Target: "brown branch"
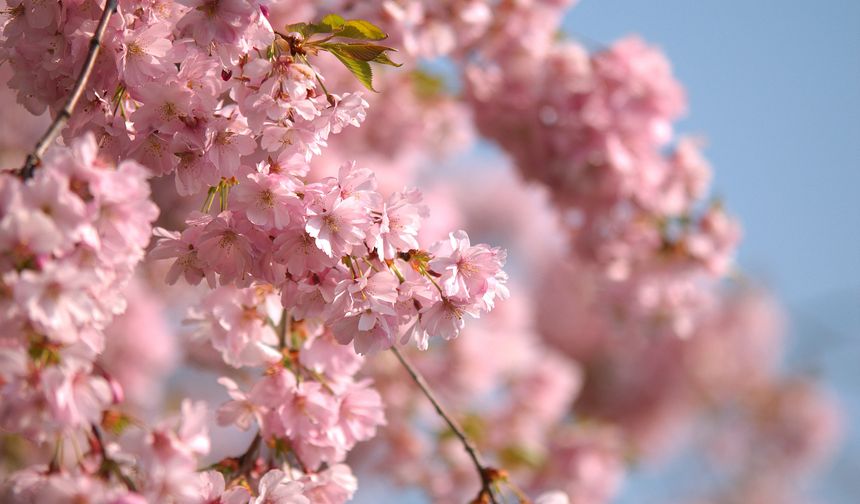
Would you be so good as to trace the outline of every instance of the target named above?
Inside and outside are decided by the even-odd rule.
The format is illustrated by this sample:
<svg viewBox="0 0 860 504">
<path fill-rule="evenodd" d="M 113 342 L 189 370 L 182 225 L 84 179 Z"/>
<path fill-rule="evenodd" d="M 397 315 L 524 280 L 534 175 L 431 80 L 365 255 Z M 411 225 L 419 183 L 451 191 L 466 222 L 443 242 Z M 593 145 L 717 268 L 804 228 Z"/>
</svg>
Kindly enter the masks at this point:
<svg viewBox="0 0 860 504">
<path fill-rule="evenodd" d="M 240 475 L 249 473 L 253 468 L 258 457 L 257 454 L 261 445 L 262 437 L 259 431 L 253 439 L 246 451 L 237 459 L 238 465 L 238 472 Z"/>
<path fill-rule="evenodd" d="M 98 25 L 93 36 L 90 41 L 87 55 L 83 66 L 78 76 L 72 91 L 63 107 L 36 145 L 33 151 L 28 155 L 24 165 L 20 170 L 20 177 L 25 180 L 33 177 L 36 168 L 41 162 L 41 158 L 60 133 L 68 121 L 83 93 L 94 67 L 96 59 L 100 51 L 101 43 L 111 15 L 116 11 L 118 0 L 106 0 L 106 4 Z"/>
<path fill-rule="evenodd" d="M 439 416 L 442 417 L 459 440 L 468 454 L 480 477 L 482 486 L 477 498 L 473 502 L 498 504 L 492 486 L 501 473 L 499 470 L 486 466 L 483 462 L 480 453 L 473 443 L 467 436 L 456 420 L 445 411 L 423 377 L 404 357 L 394 345 L 391 350 L 400 362 L 412 379 L 431 403 Z"/>
<path fill-rule="evenodd" d="M 136 491 L 136 486 L 129 476 L 124 473 L 119 463 L 111 458 L 107 454 L 103 437 L 98 427 L 94 423 L 91 426 L 92 439 L 91 437 L 92 448 L 97 451 L 101 459 L 100 463 L 99 474 L 106 479 L 113 473 L 130 491 Z"/>
</svg>

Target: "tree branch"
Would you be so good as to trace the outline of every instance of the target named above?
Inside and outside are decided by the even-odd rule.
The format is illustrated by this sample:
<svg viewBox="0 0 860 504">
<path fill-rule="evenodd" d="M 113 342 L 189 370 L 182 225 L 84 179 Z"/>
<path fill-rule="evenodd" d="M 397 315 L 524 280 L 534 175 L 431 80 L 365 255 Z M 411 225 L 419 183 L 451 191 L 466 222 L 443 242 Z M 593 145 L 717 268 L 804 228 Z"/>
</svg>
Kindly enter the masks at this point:
<svg viewBox="0 0 860 504">
<path fill-rule="evenodd" d="M 246 451 L 237 458 L 238 466 L 238 473 L 241 475 L 246 474 L 252 470 L 257 459 L 257 454 L 261 445 L 262 437 L 260 432 L 258 432 L 253 439 Z"/>
<path fill-rule="evenodd" d="M 97 451 L 101 459 L 99 472 L 101 476 L 107 479 L 112 473 L 131 491 L 136 491 L 136 486 L 129 476 L 124 473 L 119 463 L 109 457 L 106 451 L 104 439 L 97 425 L 92 424 L 91 429 L 92 437 L 91 442 L 95 451 Z"/>
<path fill-rule="evenodd" d="M 33 177 L 36 167 L 41 163 L 41 158 L 60 133 L 70 118 L 78 102 L 82 96 L 95 64 L 96 59 L 100 51 L 101 43 L 111 15 L 116 11 L 118 0 L 106 0 L 106 4 L 98 25 L 93 36 L 90 41 L 88 52 L 84 64 L 72 90 L 65 104 L 27 158 L 24 165 L 20 170 L 20 177 L 25 180 Z"/>
<path fill-rule="evenodd" d="M 492 486 L 499 471 L 484 464 L 480 453 L 455 419 L 445 411 L 423 377 L 405 358 L 396 347 L 392 345 L 391 350 L 400 362 L 412 379 L 431 403 L 440 417 L 442 417 L 460 441 L 466 451 L 479 474 L 482 486 L 478 498 L 473 502 L 489 502 L 498 504 Z"/>
</svg>

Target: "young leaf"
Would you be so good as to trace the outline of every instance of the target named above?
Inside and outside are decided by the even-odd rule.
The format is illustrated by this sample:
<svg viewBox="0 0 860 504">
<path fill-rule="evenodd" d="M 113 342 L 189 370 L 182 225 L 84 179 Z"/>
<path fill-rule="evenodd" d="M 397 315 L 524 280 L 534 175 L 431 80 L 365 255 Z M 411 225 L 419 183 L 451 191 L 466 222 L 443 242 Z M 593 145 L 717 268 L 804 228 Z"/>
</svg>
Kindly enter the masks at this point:
<svg viewBox="0 0 860 504">
<path fill-rule="evenodd" d="M 370 90 L 376 92 L 372 85 L 372 70 L 368 62 L 354 58 L 349 55 L 344 53 L 337 49 L 333 48 L 328 48 L 329 52 L 339 59 L 346 67 L 350 72 L 354 74 L 363 85 Z"/>
<path fill-rule="evenodd" d="M 330 51 L 337 51 L 347 55 L 354 59 L 370 62 L 376 60 L 380 55 L 384 55 L 385 51 L 394 50 L 385 46 L 363 43 L 323 43 L 318 45 Z"/>
<path fill-rule="evenodd" d="M 332 29 L 327 33 L 331 33 L 340 29 L 343 25 L 347 23 L 344 18 L 336 14 L 328 14 L 321 20 L 321 24 L 329 27 Z"/>
<path fill-rule="evenodd" d="M 386 39 L 388 35 L 375 25 L 365 20 L 350 20 L 345 22 L 342 28 L 338 33 L 339 36 L 358 40 L 364 40 L 377 41 Z"/>
<path fill-rule="evenodd" d="M 401 67 L 402 65 L 391 60 L 384 51 L 371 61 L 377 63 L 397 67 Z"/>
<path fill-rule="evenodd" d="M 305 38 L 312 34 L 311 26 L 307 23 L 296 23 L 285 26 L 286 33 L 296 32 L 300 34 Z"/>
<path fill-rule="evenodd" d="M 313 24 L 305 23 L 294 23 L 286 26 L 286 33 L 296 32 L 302 35 L 302 37 L 306 39 L 316 34 L 329 34 L 333 32 L 333 28 L 329 25 L 324 23 L 317 23 Z"/>
</svg>

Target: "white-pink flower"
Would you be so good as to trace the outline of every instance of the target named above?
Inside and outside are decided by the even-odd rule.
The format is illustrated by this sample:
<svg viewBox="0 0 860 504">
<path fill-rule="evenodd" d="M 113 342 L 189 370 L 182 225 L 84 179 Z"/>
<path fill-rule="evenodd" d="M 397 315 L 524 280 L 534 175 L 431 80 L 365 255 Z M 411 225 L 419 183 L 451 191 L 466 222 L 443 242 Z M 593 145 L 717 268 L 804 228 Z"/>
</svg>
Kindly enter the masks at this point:
<svg viewBox="0 0 860 504">
<path fill-rule="evenodd" d="M 448 240 L 440 242 L 430 249 L 435 256 L 429 263 L 430 269 L 440 275 L 439 281 L 446 296 L 468 299 L 486 311 L 492 309 L 496 298 L 507 298 L 509 294 L 505 284 L 507 276 L 502 269 L 506 258 L 505 251 L 498 249 L 492 249 L 484 245 L 471 246 L 468 235 L 462 230 L 450 233 Z"/>
<path fill-rule="evenodd" d="M 259 495 L 253 500 L 253 504 L 310 504 L 311 501 L 303 495 L 304 486 L 301 482 L 289 479 L 287 475 L 282 471 L 278 469 L 274 469 L 264 474 L 259 483 Z"/>
<path fill-rule="evenodd" d="M 339 257 L 350 254 L 354 246 L 362 245 L 366 231 L 370 224 L 367 208 L 356 198 L 341 199 L 339 190 L 333 190 L 312 203 L 308 208 L 308 216 L 305 228 L 309 235 L 314 238 L 317 246 L 329 257 Z"/>
<path fill-rule="evenodd" d="M 284 229 L 292 221 L 303 217 L 303 206 L 301 201 L 295 194 L 296 186 L 290 178 L 274 174 L 252 173 L 232 191 L 238 208 L 244 211 L 249 221 L 257 226 L 264 228 Z"/>
<path fill-rule="evenodd" d="M 217 411 L 217 420 L 220 425 L 229 425 L 234 424 L 242 430 L 248 430 L 255 419 L 259 422 L 260 410 L 238 386 L 236 382 L 226 377 L 221 377 L 217 381 L 226 388 L 231 400 L 223 404 Z"/>
<path fill-rule="evenodd" d="M 175 71 L 164 58 L 172 47 L 172 43 L 169 38 L 171 29 L 170 25 L 166 23 L 156 23 L 151 25 L 125 31 L 123 43 L 123 52 L 120 61 L 123 66 L 120 70 L 123 79 L 127 85 L 136 87 L 145 85 L 164 75 L 170 70 Z"/>
</svg>

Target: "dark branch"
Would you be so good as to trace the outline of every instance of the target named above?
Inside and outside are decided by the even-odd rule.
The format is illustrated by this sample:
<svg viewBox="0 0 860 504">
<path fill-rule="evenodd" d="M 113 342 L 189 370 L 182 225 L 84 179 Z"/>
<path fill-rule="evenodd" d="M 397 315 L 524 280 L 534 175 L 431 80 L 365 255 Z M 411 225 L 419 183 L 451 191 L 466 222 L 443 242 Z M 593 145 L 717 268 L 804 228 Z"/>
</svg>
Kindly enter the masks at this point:
<svg viewBox="0 0 860 504">
<path fill-rule="evenodd" d="M 99 429 L 94 423 L 91 427 L 92 438 L 91 442 L 95 451 L 99 454 L 101 460 L 99 472 L 102 477 L 107 478 L 113 473 L 130 491 L 136 491 L 136 486 L 129 476 L 124 473 L 119 463 L 108 456 L 106 451 L 105 442 Z"/>
<path fill-rule="evenodd" d="M 106 4 L 98 25 L 89 45 L 88 52 L 83 66 L 72 91 L 63 107 L 27 158 L 24 165 L 20 171 L 20 176 L 25 180 L 33 177 L 36 167 L 40 164 L 42 156 L 55 140 L 70 118 L 84 91 L 93 69 L 98 55 L 100 51 L 101 43 L 111 15 L 116 11 L 118 0 L 106 0 Z"/>
<path fill-rule="evenodd" d="M 429 400 L 440 417 L 442 417 L 459 440 L 469 456 L 479 474 L 482 486 L 481 491 L 475 502 L 486 502 L 487 498 L 492 504 L 498 504 L 492 486 L 499 471 L 485 465 L 479 452 L 457 421 L 445 411 L 423 377 L 403 356 L 394 346 L 391 350 L 423 393 Z"/>
</svg>

